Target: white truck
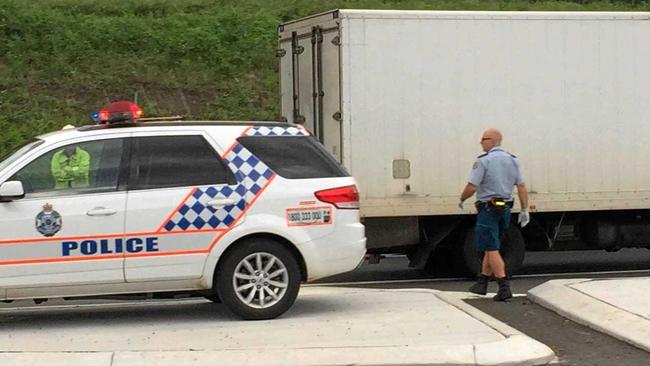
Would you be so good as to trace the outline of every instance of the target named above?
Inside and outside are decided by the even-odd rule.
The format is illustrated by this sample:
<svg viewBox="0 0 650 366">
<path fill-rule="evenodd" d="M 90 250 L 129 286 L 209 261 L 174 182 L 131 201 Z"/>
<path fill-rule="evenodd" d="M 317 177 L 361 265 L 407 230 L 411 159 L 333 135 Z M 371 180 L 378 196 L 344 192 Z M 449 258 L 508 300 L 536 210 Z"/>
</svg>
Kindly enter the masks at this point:
<svg viewBox="0 0 650 366">
<path fill-rule="evenodd" d="M 362 214 L 366 228 L 370 254 L 407 253 L 414 267 L 430 268 L 436 257 L 447 263 L 449 253 L 461 269 L 476 274 L 479 258 L 473 247 L 473 208 L 459 209 L 457 203 L 474 161 L 480 153 L 479 136 L 486 127 L 497 127 L 503 132 L 505 149 L 519 157 L 530 196 L 532 223 L 522 230 L 512 224 L 502 250 L 511 274 L 520 267 L 526 250 L 597 249 L 616 250 L 622 247 L 650 247 L 650 12 L 499 12 L 336 10 L 279 25 L 278 39 L 283 117 L 289 122 L 301 124 L 313 132 L 356 178 L 360 186 Z"/>
</svg>

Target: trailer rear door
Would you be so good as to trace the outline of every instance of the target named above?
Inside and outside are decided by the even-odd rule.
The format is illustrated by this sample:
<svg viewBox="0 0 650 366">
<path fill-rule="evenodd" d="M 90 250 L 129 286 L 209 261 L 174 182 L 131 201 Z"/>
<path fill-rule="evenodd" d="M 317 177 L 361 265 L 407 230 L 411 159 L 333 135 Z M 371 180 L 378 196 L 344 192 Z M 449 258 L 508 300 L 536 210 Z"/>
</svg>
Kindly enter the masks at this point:
<svg viewBox="0 0 650 366">
<path fill-rule="evenodd" d="M 280 59 L 280 65 L 282 104 L 282 115 L 289 122 L 303 125 L 341 162 L 341 115 L 340 86 L 340 28 L 334 12 L 297 23 L 291 23 L 280 26 L 278 55 Z"/>
</svg>

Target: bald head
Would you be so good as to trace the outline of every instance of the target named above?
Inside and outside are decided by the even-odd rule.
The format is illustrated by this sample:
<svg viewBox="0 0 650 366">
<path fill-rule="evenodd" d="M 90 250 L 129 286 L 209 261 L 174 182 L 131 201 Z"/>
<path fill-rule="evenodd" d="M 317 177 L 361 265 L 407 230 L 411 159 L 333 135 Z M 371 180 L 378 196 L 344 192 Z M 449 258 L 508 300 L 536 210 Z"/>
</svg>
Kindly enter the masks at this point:
<svg viewBox="0 0 650 366">
<path fill-rule="evenodd" d="M 500 131 L 495 128 L 488 128 L 483 132 L 481 140 L 481 145 L 484 151 L 487 152 L 496 146 L 500 146 L 502 141 L 502 135 Z"/>
</svg>

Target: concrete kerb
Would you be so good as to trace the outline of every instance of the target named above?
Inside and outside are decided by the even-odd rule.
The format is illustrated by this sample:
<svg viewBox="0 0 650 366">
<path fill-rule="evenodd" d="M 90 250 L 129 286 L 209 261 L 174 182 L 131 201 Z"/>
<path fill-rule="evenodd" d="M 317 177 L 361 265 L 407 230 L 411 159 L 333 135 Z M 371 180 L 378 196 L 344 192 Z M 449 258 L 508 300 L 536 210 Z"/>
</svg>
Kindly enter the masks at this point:
<svg viewBox="0 0 650 366">
<path fill-rule="evenodd" d="M 160 366 L 184 364 L 196 366 L 245 365 L 253 366 L 344 365 L 352 364 L 374 366 L 403 365 L 536 365 L 545 364 L 554 360 L 555 356 L 549 348 L 463 302 L 462 298 L 474 296 L 464 293 L 445 293 L 430 289 L 382 290 L 357 289 L 357 290 L 389 293 L 404 292 L 416 292 L 435 296 L 441 303 L 456 309 L 491 329 L 504 338 L 475 344 L 471 342 L 454 344 L 414 344 L 398 342 L 390 346 L 380 345 L 325 347 L 295 347 L 290 349 L 278 348 L 228 349 L 230 348 L 191 350 L 193 348 L 173 350 L 127 350 L 86 352 L 81 350 L 64 352 L 38 351 L 14 352 L 0 352 L 0 363 L 20 366 L 37 364 L 60 365 L 129 366 L 149 365 L 153 364 Z"/>
<path fill-rule="evenodd" d="M 32 366 L 36 365 L 59 366 L 74 366 L 78 365 L 107 366 L 112 366 L 113 352 L 4 352 L 0 351 L 0 364 L 4 365 L 19 366 Z"/>
<path fill-rule="evenodd" d="M 527 297 L 532 301 L 576 322 L 631 344 L 646 351 L 650 352 L 650 340 L 649 321 L 638 316 L 593 297 L 571 287 L 578 284 L 593 281 L 592 279 L 567 279 L 565 280 L 551 280 L 528 291 Z"/>
<path fill-rule="evenodd" d="M 502 341 L 474 345 L 475 361 L 477 365 L 540 365 L 549 363 L 555 360 L 556 356 L 552 350 L 544 344 L 528 336 L 466 303 L 463 299 L 480 297 L 465 293 L 443 292 L 437 292 L 436 296 L 442 300 L 455 307 L 500 333 L 506 338 Z"/>
</svg>

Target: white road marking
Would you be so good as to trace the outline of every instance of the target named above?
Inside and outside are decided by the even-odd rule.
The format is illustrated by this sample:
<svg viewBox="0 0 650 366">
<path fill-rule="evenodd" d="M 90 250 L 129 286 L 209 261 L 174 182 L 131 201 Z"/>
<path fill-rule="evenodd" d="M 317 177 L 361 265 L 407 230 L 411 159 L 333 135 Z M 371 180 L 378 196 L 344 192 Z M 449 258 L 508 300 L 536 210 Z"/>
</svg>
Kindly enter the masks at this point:
<svg viewBox="0 0 650 366">
<path fill-rule="evenodd" d="M 416 283 L 430 282 L 434 283 L 439 282 L 452 282 L 471 281 L 473 280 L 465 277 L 457 277 L 455 278 L 434 278 L 418 279 L 396 280 L 364 281 L 338 282 L 330 282 L 314 284 L 306 284 L 302 286 L 336 286 L 359 285 L 387 284 Z M 634 274 L 643 274 L 650 273 L 650 270 L 628 270 L 626 271 L 608 271 L 561 273 L 543 274 L 519 275 L 513 276 L 513 279 L 538 278 L 570 276 L 568 277 L 580 276 L 582 277 L 594 275 Z"/>
</svg>

